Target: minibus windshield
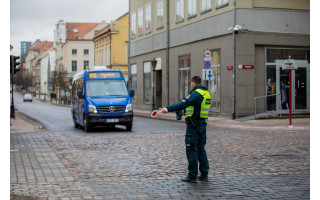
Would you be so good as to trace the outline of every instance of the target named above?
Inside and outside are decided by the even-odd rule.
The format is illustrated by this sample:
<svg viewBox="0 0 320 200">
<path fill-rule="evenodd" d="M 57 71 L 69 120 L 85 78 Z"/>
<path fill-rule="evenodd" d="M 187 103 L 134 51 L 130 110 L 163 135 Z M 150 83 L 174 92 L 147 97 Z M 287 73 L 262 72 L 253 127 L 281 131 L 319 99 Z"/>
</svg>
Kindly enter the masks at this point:
<svg viewBox="0 0 320 200">
<path fill-rule="evenodd" d="M 128 94 L 127 88 L 125 83 L 124 80 L 90 80 L 86 81 L 86 94 L 88 97 L 105 96 L 127 96 Z"/>
</svg>

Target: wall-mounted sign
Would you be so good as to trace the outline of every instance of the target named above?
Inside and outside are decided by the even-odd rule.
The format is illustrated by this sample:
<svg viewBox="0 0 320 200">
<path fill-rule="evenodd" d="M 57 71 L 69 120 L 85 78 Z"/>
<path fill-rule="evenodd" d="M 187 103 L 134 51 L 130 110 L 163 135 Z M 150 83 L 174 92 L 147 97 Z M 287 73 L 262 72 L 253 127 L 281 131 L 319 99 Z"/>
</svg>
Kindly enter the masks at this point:
<svg viewBox="0 0 320 200">
<path fill-rule="evenodd" d="M 137 66 L 138 65 L 135 64 L 131 65 L 131 74 L 132 74 L 136 75 L 137 73 Z"/>
<path fill-rule="evenodd" d="M 213 78 L 213 73 L 212 69 L 202 69 L 202 79 L 205 80 L 212 80 Z"/>
<path fill-rule="evenodd" d="M 204 63 L 204 67 L 208 69 L 211 67 L 211 63 L 208 61 Z"/>
<path fill-rule="evenodd" d="M 295 60 L 293 59 L 288 59 L 286 60 L 285 61 L 285 65 L 282 66 L 282 70 L 297 70 L 298 67 L 295 65 L 294 66 Z"/>
<path fill-rule="evenodd" d="M 233 66 L 227 66 L 227 70 L 233 70 Z"/>
<path fill-rule="evenodd" d="M 207 57 L 211 57 L 211 51 L 207 49 L 207 50 L 204 51 L 204 56 Z"/>
<path fill-rule="evenodd" d="M 156 57 L 157 62 L 155 70 L 161 70 L 162 68 L 162 61 L 161 57 L 157 58 Z"/>
<path fill-rule="evenodd" d="M 254 65 L 239 65 L 239 69 L 254 69 Z"/>
</svg>

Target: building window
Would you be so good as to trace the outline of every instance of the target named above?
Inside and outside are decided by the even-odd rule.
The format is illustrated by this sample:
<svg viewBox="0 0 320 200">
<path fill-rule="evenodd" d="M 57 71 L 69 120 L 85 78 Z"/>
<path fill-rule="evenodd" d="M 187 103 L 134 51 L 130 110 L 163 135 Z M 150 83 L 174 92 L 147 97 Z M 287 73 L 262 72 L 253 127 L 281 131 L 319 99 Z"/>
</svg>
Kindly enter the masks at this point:
<svg viewBox="0 0 320 200">
<path fill-rule="evenodd" d="M 131 38 L 135 38 L 136 36 L 136 13 L 135 12 L 131 14 Z"/>
<path fill-rule="evenodd" d="M 85 70 L 89 70 L 89 61 L 85 60 L 83 66 L 84 71 Z"/>
<path fill-rule="evenodd" d="M 149 5 L 146 5 L 145 10 L 145 33 L 147 33 L 151 32 L 151 4 L 147 4 Z"/>
<path fill-rule="evenodd" d="M 151 87 L 151 62 L 145 62 L 144 65 L 144 103 L 150 103 L 151 101 L 152 96 Z"/>
<path fill-rule="evenodd" d="M 140 8 L 138 11 L 138 35 L 143 35 L 143 8 Z"/>
<path fill-rule="evenodd" d="M 75 72 L 77 71 L 77 61 L 72 61 L 72 71 Z"/>
<path fill-rule="evenodd" d="M 89 55 L 89 49 L 84 49 L 84 55 Z"/>
<path fill-rule="evenodd" d="M 220 68 L 221 60 L 221 51 L 219 50 L 215 50 L 211 52 L 212 57 L 211 64 L 212 75 L 212 79 L 207 81 L 206 80 L 206 85 L 211 96 L 211 110 L 215 111 L 216 112 L 220 112 L 221 101 L 220 92 L 221 70 L 221 66 Z"/>
<path fill-rule="evenodd" d="M 101 49 L 100 52 L 100 64 L 98 65 L 102 66 L 103 64 L 103 59 L 104 49 Z"/>
<path fill-rule="evenodd" d="M 184 17 L 184 3 L 183 5 L 184 0 L 176 0 L 176 22 L 179 22 L 183 21 Z"/>
<path fill-rule="evenodd" d="M 138 65 L 134 64 L 132 65 L 131 66 L 131 75 L 132 79 L 131 84 L 131 90 L 134 90 L 135 91 L 135 95 L 137 91 L 137 66 Z M 136 98 L 137 95 L 136 94 L 132 99 L 132 101 L 136 102 L 137 99 Z"/>
<path fill-rule="evenodd" d="M 211 10 L 211 0 L 201 0 L 201 12 L 206 12 Z"/>
<path fill-rule="evenodd" d="M 157 0 L 157 28 L 161 28 L 164 27 L 164 23 L 163 10 L 163 0 Z"/>
<path fill-rule="evenodd" d="M 72 55 L 77 55 L 77 49 L 72 49 Z"/>
<path fill-rule="evenodd" d="M 108 51 L 106 50 L 108 50 L 106 46 L 105 48 L 105 60 L 104 64 L 106 67 L 107 63 L 108 55 Z"/>
<path fill-rule="evenodd" d="M 186 95 L 188 95 L 191 90 L 191 56 L 189 55 L 185 56 L 179 56 L 179 72 L 178 76 L 179 82 L 179 98 L 178 100 L 184 99 Z"/>
<path fill-rule="evenodd" d="M 195 0 L 188 0 L 188 17 L 191 17 L 196 16 L 197 12 L 197 6 L 196 8 L 197 1 Z"/>
<path fill-rule="evenodd" d="M 216 3 L 216 7 L 218 8 L 223 7 L 228 5 L 228 0 L 217 0 Z"/>
</svg>

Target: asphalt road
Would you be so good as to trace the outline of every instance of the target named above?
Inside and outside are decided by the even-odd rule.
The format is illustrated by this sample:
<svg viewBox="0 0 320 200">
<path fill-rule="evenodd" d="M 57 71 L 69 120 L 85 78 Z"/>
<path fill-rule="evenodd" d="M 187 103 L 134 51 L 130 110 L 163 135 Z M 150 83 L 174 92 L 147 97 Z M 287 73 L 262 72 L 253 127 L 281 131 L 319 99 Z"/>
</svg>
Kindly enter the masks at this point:
<svg viewBox="0 0 320 200">
<path fill-rule="evenodd" d="M 71 114 L 71 110 L 69 107 L 61 106 L 50 104 L 34 99 L 33 102 L 23 102 L 23 96 L 18 93 L 14 93 L 14 100 L 15 108 L 42 123 L 45 127 L 51 131 L 67 131 L 71 133 L 78 133 L 83 131 L 83 129 L 75 129 L 73 125 Z M 183 122 L 152 119 L 134 116 L 134 119 L 132 132 L 139 132 L 162 131 L 185 131 L 186 126 Z M 97 128 L 92 131 L 94 132 L 103 132 L 118 131 L 120 132 L 125 131 L 125 127 L 118 125 L 115 129 L 101 128 Z"/>
</svg>

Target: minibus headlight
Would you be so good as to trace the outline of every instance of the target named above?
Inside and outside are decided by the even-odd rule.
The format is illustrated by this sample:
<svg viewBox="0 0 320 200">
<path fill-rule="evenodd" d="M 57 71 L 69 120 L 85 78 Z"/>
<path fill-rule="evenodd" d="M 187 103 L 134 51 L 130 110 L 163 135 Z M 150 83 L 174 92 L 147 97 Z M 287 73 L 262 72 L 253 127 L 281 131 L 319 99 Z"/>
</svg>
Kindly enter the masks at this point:
<svg viewBox="0 0 320 200">
<path fill-rule="evenodd" d="M 97 113 L 96 107 L 92 105 L 88 105 L 87 108 L 88 106 L 88 112 L 95 113 Z"/>
<path fill-rule="evenodd" d="M 128 112 L 133 111 L 132 104 L 128 104 L 127 106 L 126 104 L 126 108 L 125 112 Z"/>
</svg>

